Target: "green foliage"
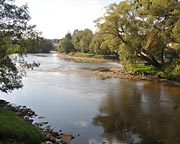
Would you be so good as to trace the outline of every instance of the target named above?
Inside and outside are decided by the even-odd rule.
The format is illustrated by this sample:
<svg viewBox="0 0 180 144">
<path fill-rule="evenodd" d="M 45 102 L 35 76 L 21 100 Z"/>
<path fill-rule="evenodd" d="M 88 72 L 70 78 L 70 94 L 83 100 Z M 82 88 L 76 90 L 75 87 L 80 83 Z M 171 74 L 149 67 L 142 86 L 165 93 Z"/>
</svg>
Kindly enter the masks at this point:
<svg viewBox="0 0 180 144">
<path fill-rule="evenodd" d="M 21 81 L 22 77 L 19 72 L 17 68 L 16 67 L 16 66 L 8 56 L 0 60 L 0 83 L 1 81 L 0 86 L 0 91 L 8 93 L 6 92 L 8 92 L 14 89 L 17 89 L 22 87 L 23 86 Z"/>
<path fill-rule="evenodd" d="M 168 63 L 162 67 L 162 69 L 165 74 L 166 78 L 173 80 L 180 81 L 180 60 L 176 60 L 170 63 Z"/>
<path fill-rule="evenodd" d="M 75 50 L 74 45 L 72 43 L 72 37 L 70 33 L 67 33 L 65 37 L 66 38 L 62 38 L 64 39 L 60 40 L 59 44 L 58 51 L 62 53 L 68 53 L 76 51 Z"/>
<path fill-rule="evenodd" d="M 105 40 L 102 36 L 101 33 L 97 32 L 96 32 L 93 37 L 91 42 L 89 46 L 89 49 L 91 53 L 100 54 L 107 55 L 112 53 L 111 50 L 105 42 Z"/>
<path fill-rule="evenodd" d="M 93 34 L 91 30 L 89 29 L 84 29 L 86 30 L 82 30 L 80 31 L 76 30 L 73 34 L 72 39 L 72 43 L 74 46 L 76 50 L 76 51 L 83 52 L 90 52 L 90 48 L 89 48 L 91 41 L 93 37 Z"/>
<path fill-rule="evenodd" d="M 104 55 L 98 55 L 90 53 L 87 53 L 77 52 L 73 54 L 74 56 L 81 57 L 87 57 L 100 58 L 104 58 Z"/>
<path fill-rule="evenodd" d="M 70 53 L 67 55 L 73 55 L 79 57 L 85 57 L 94 58 L 98 58 L 111 59 L 116 59 L 116 56 L 114 55 L 102 55 L 98 54 L 88 53 L 77 52 L 75 53 Z"/>
<path fill-rule="evenodd" d="M 48 53 L 53 49 L 53 45 L 52 40 L 50 40 L 38 37 L 39 38 L 31 39 L 26 40 L 25 44 L 26 43 L 27 52 L 30 53 Z"/>
<path fill-rule="evenodd" d="M 152 65 L 146 66 L 143 64 L 137 64 L 135 65 L 130 65 L 124 66 L 124 70 L 125 69 L 129 71 L 131 71 L 138 74 L 139 74 L 154 75 L 158 73 L 160 71 L 158 70 L 154 67 Z"/>
<path fill-rule="evenodd" d="M 180 65 L 176 65 L 175 69 L 174 67 L 174 72 L 180 76 Z"/>
<path fill-rule="evenodd" d="M 40 49 L 42 42 L 43 44 L 44 39 L 41 37 L 39 32 L 35 31 L 34 33 L 30 33 L 30 35 L 29 35 L 26 37 L 22 38 L 24 39 L 21 39 L 20 43 L 21 41 L 21 45 L 23 45 L 23 46 L 26 50 L 27 53 L 39 53 L 41 50 Z"/>
<path fill-rule="evenodd" d="M 81 57 L 83 52 L 84 53 L 86 53 L 85 56 L 90 55 L 97 57 L 103 57 L 103 55 L 112 55 L 116 53 L 110 49 L 104 42 L 105 41 L 103 37 L 102 37 L 100 33 L 97 33 L 93 34 L 91 30 L 87 29 L 79 31 L 80 30 L 74 30 L 74 32 L 72 36 L 71 35 L 69 32 L 61 41 L 60 39 L 59 45 L 59 49 L 58 47 L 59 52 L 64 53 L 73 53 L 75 52 L 77 56 L 79 54 L 76 52 L 80 52 L 81 54 L 80 53 Z"/>
<path fill-rule="evenodd" d="M 44 39 L 42 40 L 41 40 L 39 49 L 40 51 L 40 52 L 44 53 L 48 53 L 53 49 L 53 45 L 52 40 Z"/>
<path fill-rule="evenodd" d="M 18 69 L 17 67 L 17 63 L 24 67 L 31 67 L 34 65 L 29 65 L 25 62 L 23 58 L 23 54 L 27 51 L 29 43 L 26 42 L 30 39 L 34 39 L 34 37 L 38 37 L 38 33 L 34 31 L 35 26 L 33 25 L 28 25 L 28 20 L 29 22 L 30 18 L 27 5 L 17 6 L 14 0 L 1 0 L 0 3 L 0 12 L 1 10 L 0 17 L 0 91 L 5 92 L 10 92 L 15 89 L 21 88 L 23 85 L 21 79 L 22 81 L 23 72 Z M 17 55 L 15 56 L 20 58 L 12 59 L 12 55 Z M 20 60 L 21 58 L 21 61 L 17 61 Z"/>
<path fill-rule="evenodd" d="M 165 66 L 160 69 L 153 67 L 155 66 L 149 65 L 148 66 L 143 64 L 129 65 L 124 66 L 124 69 L 130 71 L 134 73 L 139 74 L 154 76 L 158 78 L 167 78 L 167 79 L 179 81 L 180 79 L 180 64 L 176 63 L 177 64 L 167 63 Z"/>
<path fill-rule="evenodd" d="M 180 59 L 180 26 L 180 1 L 174 0 L 171 1 L 167 0 L 153 0 L 149 1 L 143 0 L 131 0 L 127 1 L 121 1 L 119 4 L 113 3 L 106 7 L 106 11 L 104 15 L 96 20 L 95 21 L 96 25 L 98 29 L 94 35 L 89 29 L 81 30 L 75 30 L 72 36 L 71 43 L 74 47 L 73 51 L 68 50 L 68 52 L 82 52 L 79 54 L 75 54 L 79 56 L 94 57 L 97 55 L 104 55 L 103 58 L 107 55 L 112 55 L 116 57 L 118 56 L 122 64 L 128 65 L 130 64 L 136 66 L 131 70 L 138 73 L 154 75 L 158 77 L 166 77 L 166 78 L 178 80 L 179 72 L 179 63 L 177 63 Z M 137 63 L 143 63 L 149 65 L 153 65 L 149 67 L 145 66 L 141 67 L 137 67 Z M 61 51 L 59 52 L 65 52 L 64 47 L 60 47 Z M 82 54 L 84 52 L 89 54 Z"/>
<path fill-rule="evenodd" d="M 14 113 L 4 108 L 0 107 L 0 139 L 5 141 L 9 141 L 9 143 L 16 143 L 16 142 L 20 144 L 20 143 L 29 144 L 39 144 L 43 139 L 43 135 L 41 130 L 24 121 L 23 119 L 19 117 Z"/>
<path fill-rule="evenodd" d="M 102 35 L 105 41 L 103 42 L 114 51 L 118 52 L 122 61 L 128 61 L 133 64 L 134 60 L 133 59 L 144 61 L 156 67 L 161 67 L 167 62 L 168 62 L 175 58 L 167 52 L 173 48 L 168 45 L 174 42 L 176 43 L 176 48 L 179 41 L 179 28 L 180 6 L 180 1 L 159 0 L 145 1 L 142 0 L 138 1 L 131 0 L 129 1 L 123 1 L 118 4 L 112 4 L 107 7 L 104 16 L 100 18 L 96 21 L 99 31 Z M 166 58 L 167 55 L 172 58 Z"/>
<path fill-rule="evenodd" d="M 84 53 L 78 52 L 74 54 L 75 56 L 84 57 L 94 57 L 96 55 L 89 53 Z"/>
</svg>

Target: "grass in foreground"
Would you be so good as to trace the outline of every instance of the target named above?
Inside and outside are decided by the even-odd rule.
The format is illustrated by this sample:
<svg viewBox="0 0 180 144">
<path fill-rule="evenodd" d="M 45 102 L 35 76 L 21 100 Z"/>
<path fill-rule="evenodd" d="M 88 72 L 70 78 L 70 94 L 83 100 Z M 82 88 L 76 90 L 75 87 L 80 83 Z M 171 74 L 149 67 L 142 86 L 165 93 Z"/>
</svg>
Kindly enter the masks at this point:
<svg viewBox="0 0 180 144">
<path fill-rule="evenodd" d="M 43 135 L 41 130 L 35 127 L 24 120 L 20 117 L 16 115 L 16 114 L 5 108 L 0 107 L 0 144 L 40 144 L 43 139 Z"/>
</svg>

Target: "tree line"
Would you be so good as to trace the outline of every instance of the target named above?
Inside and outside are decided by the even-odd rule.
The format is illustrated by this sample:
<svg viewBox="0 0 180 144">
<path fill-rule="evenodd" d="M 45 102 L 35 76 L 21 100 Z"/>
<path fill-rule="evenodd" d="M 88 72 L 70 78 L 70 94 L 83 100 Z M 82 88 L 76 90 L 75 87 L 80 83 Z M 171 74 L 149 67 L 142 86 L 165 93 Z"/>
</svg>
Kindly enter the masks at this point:
<svg viewBox="0 0 180 144">
<path fill-rule="evenodd" d="M 68 33 L 59 43 L 59 52 L 63 52 L 67 53 L 74 52 L 82 52 L 100 54 L 117 54 L 121 62 L 126 64 L 127 63 L 134 64 L 140 61 L 153 66 L 157 68 L 161 68 L 167 65 L 176 68 L 180 63 L 180 0 L 130 0 L 128 1 L 121 1 L 118 5 L 117 3 L 113 3 L 106 7 L 106 11 L 104 15 L 96 20 L 95 21 L 96 26 L 98 30 L 93 34 L 92 30 L 87 29 L 83 30 L 75 30 L 72 34 Z"/>
<path fill-rule="evenodd" d="M 104 39 L 103 38 L 100 34 L 96 33 L 97 34 L 93 34 L 93 31 L 87 28 L 88 29 L 80 30 L 77 29 L 75 30 L 74 31 L 72 35 L 69 31 L 65 36 L 59 43 L 58 47 L 58 51 L 62 53 L 68 53 L 75 52 L 90 53 L 96 54 L 109 55 L 115 53 L 111 51 L 108 46 L 103 46 L 102 43 Z"/>
<path fill-rule="evenodd" d="M 106 7 L 106 11 L 104 15 L 96 20 L 95 22 L 97 30 L 94 34 L 90 29 L 80 30 L 75 30 L 72 34 L 68 33 L 59 43 L 58 48 L 60 52 L 68 53 L 73 52 L 81 52 L 108 55 L 118 55 L 121 62 L 125 64 L 127 63 L 134 64 L 139 62 L 154 66 L 156 68 L 161 68 L 165 70 L 163 71 L 180 74 L 180 0 L 129 0 L 127 1 L 122 1 L 119 3 L 113 3 Z M 30 17 L 27 5 L 18 6 L 14 0 L 0 0 L 0 79 L 0 91 L 7 92 L 23 87 L 22 80 L 23 75 L 17 67 L 17 61 L 21 67 L 32 67 L 34 64 L 27 64 L 23 58 L 23 54 L 29 52 L 49 52 L 52 47 L 52 41 L 42 38 L 41 34 L 36 30 L 36 26 L 29 24 Z"/>
<path fill-rule="evenodd" d="M 48 53 L 52 50 L 54 49 L 53 41 L 50 39 L 48 39 L 41 37 L 40 38 L 38 34 L 37 37 L 32 37 L 29 39 L 23 40 L 24 42 L 24 44 L 23 44 L 26 49 L 26 52 L 29 53 Z"/>
</svg>

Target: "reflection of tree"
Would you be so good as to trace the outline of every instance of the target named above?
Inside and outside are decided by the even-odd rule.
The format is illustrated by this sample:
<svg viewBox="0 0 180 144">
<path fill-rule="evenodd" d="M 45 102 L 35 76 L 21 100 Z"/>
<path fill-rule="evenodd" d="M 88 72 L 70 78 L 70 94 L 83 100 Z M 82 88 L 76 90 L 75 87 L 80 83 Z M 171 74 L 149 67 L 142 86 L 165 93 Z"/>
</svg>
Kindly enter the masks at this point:
<svg viewBox="0 0 180 144">
<path fill-rule="evenodd" d="M 153 144 L 160 143 L 169 144 L 171 143 L 176 144 L 180 143 L 180 137 L 179 133 L 180 125 L 180 114 L 178 110 L 173 109 L 173 103 L 169 103 L 162 101 L 163 94 L 166 93 L 167 95 L 166 89 L 163 88 L 163 86 L 157 84 L 151 85 L 153 84 L 148 82 L 138 87 L 135 82 L 129 82 L 123 79 L 120 84 L 119 89 L 109 89 L 107 96 L 101 104 L 99 108 L 99 112 L 93 120 L 93 124 L 98 126 L 102 126 L 104 129 L 104 137 L 115 137 L 120 140 L 126 141 L 130 141 L 131 143 L 135 143 L 134 136 L 141 138 L 141 143 L 146 144 Z"/>
</svg>

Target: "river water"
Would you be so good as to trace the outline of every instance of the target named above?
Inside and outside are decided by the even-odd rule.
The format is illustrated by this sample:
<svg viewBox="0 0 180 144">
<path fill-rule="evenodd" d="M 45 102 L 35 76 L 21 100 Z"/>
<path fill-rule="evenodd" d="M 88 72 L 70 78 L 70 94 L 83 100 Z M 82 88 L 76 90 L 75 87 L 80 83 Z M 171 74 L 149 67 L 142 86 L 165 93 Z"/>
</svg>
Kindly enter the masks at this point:
<svg viewBox="0 0 180 144">
<path fill-rule="evenodd" d="M 107 63 L 102 64 L 90 63 L 78 63 L 61 59 L 55 56 L 55 54 L 41 54 L 37 55 L 28 55 L 27 60 L 30 62 L 34 60 L 40 63 L 40 67 L 33 70 L 29 70 L 26 77 L 23 78 L 24 87 L 20 90 L 16 90 L 9 94 L 1 94 L 1 98 L 16 104 L 19 105 L 25 105 L 35 111 L 39 116 L 43 116 L 45 117 L 44 121 L 48 121 L 54 129 L 63 131 L 64 132 L 71 132 L 77 137 L 71 142 L 74 144 L 103 144 L 101 143 L 121 144 L 180 144 L 180 87 L 173 86 L 166 84 L 156 82 L 113 78 L 103 80 L 98 77 L 89 74 L 76 71 L 79 68 L 115 67 L 118 65 Z"/>
</svg>

